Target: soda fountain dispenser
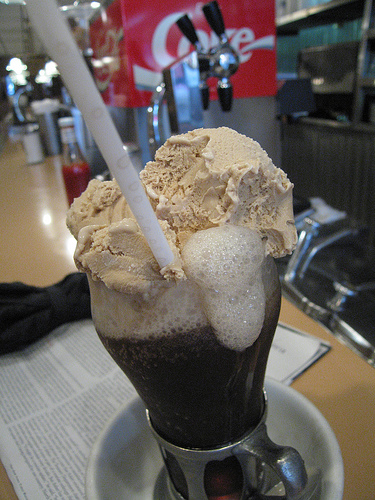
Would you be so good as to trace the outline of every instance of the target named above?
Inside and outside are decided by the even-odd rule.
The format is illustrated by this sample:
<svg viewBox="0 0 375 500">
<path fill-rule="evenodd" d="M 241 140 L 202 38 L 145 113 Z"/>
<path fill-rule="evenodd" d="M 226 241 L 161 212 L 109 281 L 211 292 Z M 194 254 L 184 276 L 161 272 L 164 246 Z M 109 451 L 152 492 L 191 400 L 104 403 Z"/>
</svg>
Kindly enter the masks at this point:
<svg viewBox="0 0 375 500">
<path fill-rule="evenodd" d="M 217 91 L 221 109 L 226 112 L 230 111 L 232 106 L 233 91 L 230 78 L 237 70 L 240 63 L 238 55 L 229 42 L 225 30 L 224 21 L 218 4 L 215 0 L 203 6 L 202 10 L 209 24 L 218 37 L 218 44 L 207 51 L 204 50 L 199 40 L 195 27 L 187 14 L 178 19 L 176 23 L 183 34 L 196 49 L 192 52 L 174 62 L 163 70 L 163 82 L 157 86 L 148 109 L 148 122 L 150 153 L 153 157 L 155 152 L 171 134 L 183 133 L 204 126 L 203 110 L 209 108 L 209 87 L 206 80 L 211 77 L 218 78 Z M 170 126 L 167 133 L 163 124 L 162 105 L 165 99 L 167 103 Z"/>
<path fill-rule="evenodd" d="M 125 144 L 143 157 L 138 164 L 143 165 L 152 158 L 154 149 L 171 134 L 197 127 L 213 127 L 225 125 L 254 138 L 267 150 L 275 161 L 278 127 L 276 119 L 276 92 L 275 9 L 273 0 L 220 0 L 220 9 L 216 1 L 205 5 L 195 0 L 165 0 L 161 2 L 114 0 L 107 3 L 90 25 L 90 37 L 93 54 L 92 61 L 97 85 Z"/>
</svg>

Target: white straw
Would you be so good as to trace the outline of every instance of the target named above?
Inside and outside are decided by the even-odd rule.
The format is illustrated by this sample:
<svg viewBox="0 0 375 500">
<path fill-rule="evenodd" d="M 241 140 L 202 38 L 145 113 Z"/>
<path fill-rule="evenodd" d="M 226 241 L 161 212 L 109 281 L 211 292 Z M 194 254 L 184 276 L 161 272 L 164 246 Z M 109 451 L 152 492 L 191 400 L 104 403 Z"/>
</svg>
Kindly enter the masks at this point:
<svg viewBox="0 0 375 500">
<path fill-rule="evenodd" d="M 66 21 L 59 11 L 55 0 L 27 0 L 26 7 L 32 23 L 50 56 L 57 64 L 62 77 L 75 103 L 80 110 L 112 175 L 117 181 L 156 259 L 162 268 L 173 261 L 174 256 L 147 197 L 137 172 L 124 148 L 123 144 L 87 66 L 77 47 Z"/>
</svg>

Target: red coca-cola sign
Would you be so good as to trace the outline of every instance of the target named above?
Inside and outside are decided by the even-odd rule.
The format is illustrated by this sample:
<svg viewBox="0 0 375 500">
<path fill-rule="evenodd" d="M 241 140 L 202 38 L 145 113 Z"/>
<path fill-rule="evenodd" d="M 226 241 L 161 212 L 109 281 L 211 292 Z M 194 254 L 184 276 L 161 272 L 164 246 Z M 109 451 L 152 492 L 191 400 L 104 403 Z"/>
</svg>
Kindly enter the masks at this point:
<svg viewBox="0 0 375 500">
<path fill-rule="evenodd" d="M 177 7 L 175 0 L 167 0 L 152 2 L 148 0 L 138 0 L 134 2 L 123 0 L 114 0 L 101 17 L 95 20 L 90 29 L 91 41 L 94 52 L 94 61 L 96 82 L 107 105 L 122 107 L 133 107 L 148 106 L 153 90 L 161 80 L 161 71 L 166 67 L 193 49 L 192 45 L 182 34 L 176 24 L 177 19 L 187 13 L 195 26 L 200 41 L 205 49 L 216 46 L 218 39 L 206 21 L 202 9 L 204 3 L 187 0 L 180 2 Z M 231 80 L 233 84 L 235 98 L 274 95 L 276 91 L 276 60 L 275 41 L 274 0 L 220 0 L 219 4 L 223 15 L 227 35 L 232 46 L 238 52 L 240 59 L 240 67 Z M 211 98 L 215 98 L 216 81 L 210 89 Z"/>
</svg>

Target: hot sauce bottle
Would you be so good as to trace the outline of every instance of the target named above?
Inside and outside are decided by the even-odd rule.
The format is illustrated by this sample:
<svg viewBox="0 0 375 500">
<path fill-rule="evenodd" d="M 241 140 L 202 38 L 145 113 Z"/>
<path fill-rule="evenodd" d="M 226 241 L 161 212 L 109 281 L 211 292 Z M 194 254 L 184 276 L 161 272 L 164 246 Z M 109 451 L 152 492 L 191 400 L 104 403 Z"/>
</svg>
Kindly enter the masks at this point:
<svg viewBox="0 0 375 500">
<path fill-rule="evenodd" d="M 79 197 L 86 188 L 90 180 L 91 176 L 90 168 L 82 153 L 78 144 L 75 132 L 73 117 L 63 117 L 58 120 L 63 151 L 63 165 L 62 170 L 69 206 L 75 198 Z"/>
</svg>

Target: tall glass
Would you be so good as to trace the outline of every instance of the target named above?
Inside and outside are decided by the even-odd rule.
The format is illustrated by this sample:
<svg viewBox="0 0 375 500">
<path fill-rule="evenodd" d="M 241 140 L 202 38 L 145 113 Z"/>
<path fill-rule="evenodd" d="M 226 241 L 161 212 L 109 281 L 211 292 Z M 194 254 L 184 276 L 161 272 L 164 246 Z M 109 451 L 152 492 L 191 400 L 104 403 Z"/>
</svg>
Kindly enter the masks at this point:
<svg viewBox="0 0 375 500">
<path fill-rule="evenodd" d="M 166 439 L 179 446 L 206 448 L 219 445 L 236 439 L 258 423 L 263 411 L 263 390 L 266 365 L 280 310 L 280 287 L 274 260 L 268 257 L 263 266 L 262 276 L 266 298 L 266 309 L 264 323 L 259 337 L 251 346 L 240 352 L 227 348 L 219 342 L 211 325 L 207 321 L 191 330 L 189 316 L 201 308 L 199 291 L 194 284 L 188 281 L 161 288 L 154 297 L 146 297 L 118 292 L 107 288 L 102 282 L 89 279 L 93 318 L 99 337 L 110 354 L 131 381 L 147 408 L 154 428 Z M 151 326 L 156 315 L 154 331 L 149 331 L 146 338 L 140 338 L 137 326 L 141 329 L 146 320 Z M 176 310 L 177 325 L 161 324 L 160 317 L 164 314 L 169 323 L 174 315 L 170 309 Z M 181 328 L 181 313 L 186 313 L 186 328 Z"/>
<path fill-rule="evenodd" d="M 154 431 L 163 439 L 177 447 L 206 450 L 234 442 L 256 427 L 261 420 L 264 412 L 264 378 L 269 352 L 279 317 L 281 292 L 277 271 L 273 258 L 268 257 L 263 261 L 261 274 L 265 293 L 265 316 L 260 335 L 252 345 L 239 352 L 225 346 L 219 342 L 214 330 L 205 317 L 198 287 L 188 280 L 175 284 L 166 283 L 152 296 L 123 293 L 108 288 L 100 281 L 94 281 L 89 276 L 93 319 L 99 336 L 105 347 L 133 384 L 146 407 Z M 174 484 L 178 491 L 184 490 L 184 482 L 179 480 L 180 472 L 173 458 L 166 453 L 166 462 Z M 198 326 L 191 327 L 191 316 L 199 317 L 201 309 L 201 319 Z M 229 459 L 226 465 L 236 473 L 237 464 Z M 186 328 L 181 317 L 184 313 L 186 318 Z M 162 317 L 168 318 L 164 325 Z M 147 332 L 141 337 L 139 331 Z M 171 323 L 174 316 L 177 324 Z"/>
</svg>

